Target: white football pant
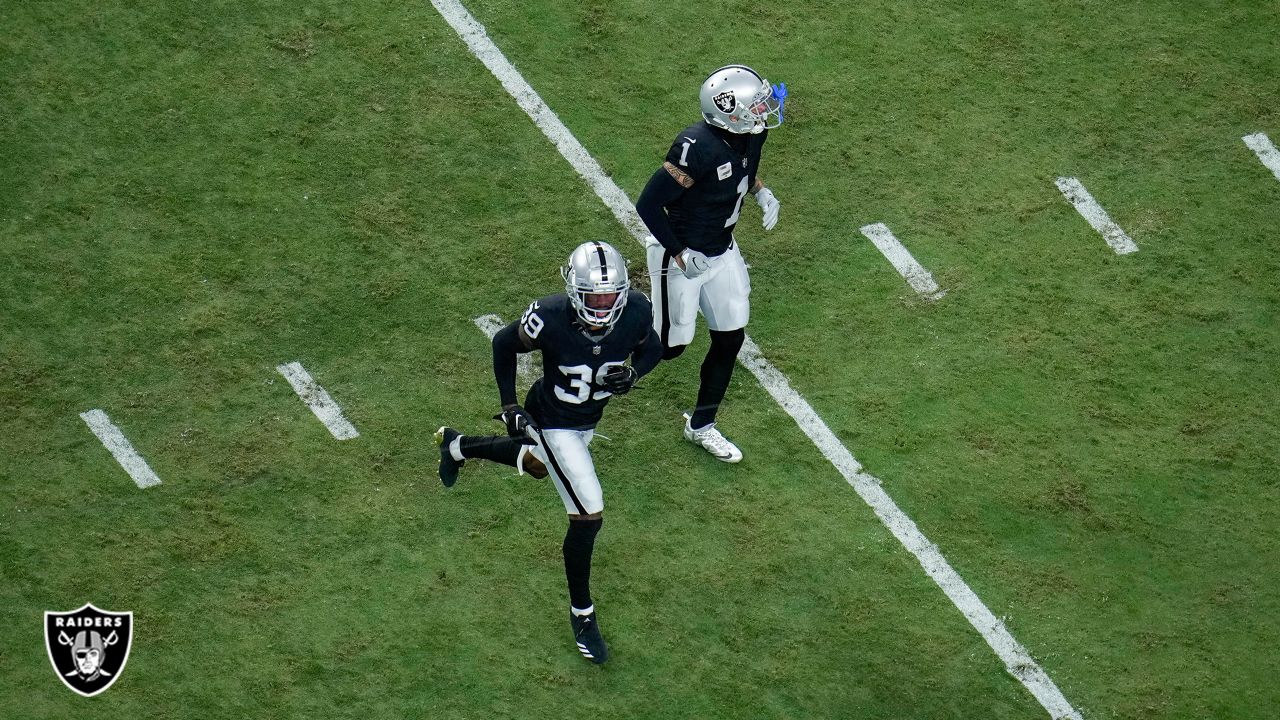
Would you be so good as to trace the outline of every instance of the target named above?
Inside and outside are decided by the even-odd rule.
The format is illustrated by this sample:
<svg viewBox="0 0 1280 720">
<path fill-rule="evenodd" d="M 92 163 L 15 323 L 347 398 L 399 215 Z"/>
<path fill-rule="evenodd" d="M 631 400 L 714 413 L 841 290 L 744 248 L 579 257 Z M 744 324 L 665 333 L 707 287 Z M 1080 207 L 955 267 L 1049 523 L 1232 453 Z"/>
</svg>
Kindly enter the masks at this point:
<svg viewBox="0 0 1280 720">
<path fill-rule="evenodd" d="M 529 433 L 538 443 L 527 450 L 544 463 L 568 513 L 572 515 L 585 515 L 602 512 L 603 508 L 602 491 L 588 447 L 594 435 L 594 430 L 544 429 Z"/>
<path fill-rule="evenodd" d="M 710 330 L 727 331 L 745 328 L 749 319 L 750 280 L 745 262 L 735 239 L 724 254 L 710 258 L 710 269 L 694 279 L 687 278 L 675 260 L 655 238 L 646 239 L 646 257 L 651 284 L 654 329 L 666 347 L 688 345 L 693 339 L 696 328 L 696 317 L 700 310 Z"/>
</svg>

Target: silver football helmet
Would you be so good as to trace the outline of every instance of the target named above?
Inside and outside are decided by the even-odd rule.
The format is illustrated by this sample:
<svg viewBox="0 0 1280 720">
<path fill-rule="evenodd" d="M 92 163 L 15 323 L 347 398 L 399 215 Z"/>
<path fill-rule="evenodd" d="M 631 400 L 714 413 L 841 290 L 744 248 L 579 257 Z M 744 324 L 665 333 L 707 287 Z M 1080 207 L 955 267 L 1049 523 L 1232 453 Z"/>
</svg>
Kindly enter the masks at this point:
<svg viewBox="0 0 1280 720">
<path fill-rule="evenodd" d="M 701 86 L 700 99 L 703 117 L 708 123 L 739 134 L 755 134 L 781 126 L 784 100 L 786 96 L 785 84 L 774 86 L 749 67 L 741 65 L 729 65 L 712 72 Z"/>
<path fill-rule="evenodd" d="M 627 270 L 627 264 L 621 253 L 608 243 L 601 241 L 588 241 L 575 248 L 561 272 L 566 284 L 566 292 L 577 315 L 586 324 L 593 327 L 609 327 L 619 319 L 627 302 L 630 285 Z"/>
</svg>

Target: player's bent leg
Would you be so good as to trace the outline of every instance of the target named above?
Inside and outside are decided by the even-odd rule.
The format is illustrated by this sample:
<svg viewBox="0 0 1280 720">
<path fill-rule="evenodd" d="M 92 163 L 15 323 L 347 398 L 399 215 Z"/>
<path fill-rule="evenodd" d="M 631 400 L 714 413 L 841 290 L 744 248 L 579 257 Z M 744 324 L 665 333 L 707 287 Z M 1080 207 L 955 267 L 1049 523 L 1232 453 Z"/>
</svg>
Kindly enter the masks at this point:
<svg viewBox="0 0 1280 720">
<path fill-rule="evenodd" d="M 522 474 L 528 474 L 533 477 L 539 479 L 547 478 L 548 471 L 545 465 L 532 451 L 530 447 L 526 445 L 522 445 L 517 460 L 517 470 Z"/>
<path fill-rule="evenodd" d="M 448 488 L 456 482 L 459 471 L 467 459 L 483 459 L 514 467 L 539 478 L 546 476 L 545 466 L 535 459 L 522 463 L 521 459 L 526 453 L 527 446 L 508 436 L 466 436 L 449 427 L 442 427 L 436 431 L 436 439 L 440 446 L 440 462 L 439 471 L 442 482 Z"/>
<path fill-rule="evenodd" d="M 435 437 L 440 449 L 439 476 L 444 486 L 449 487 L 453 486 L 456 482 L 460 468 L 465 464 L 465 459 L 460 452 L 457 441 L 462 435 L 452 428 L 443 425 L 435 432 Z"/>
<path fill-rule="evenodd" d="M 526 447 L 514 438 L 504 435 L 478 436 L 467 436 L 463 435 L 458 438 L 457 442 L 461 456 L 465 459 L 485 459 L 505 465 L 516 467 L 521 448 Z"/>
</svg>

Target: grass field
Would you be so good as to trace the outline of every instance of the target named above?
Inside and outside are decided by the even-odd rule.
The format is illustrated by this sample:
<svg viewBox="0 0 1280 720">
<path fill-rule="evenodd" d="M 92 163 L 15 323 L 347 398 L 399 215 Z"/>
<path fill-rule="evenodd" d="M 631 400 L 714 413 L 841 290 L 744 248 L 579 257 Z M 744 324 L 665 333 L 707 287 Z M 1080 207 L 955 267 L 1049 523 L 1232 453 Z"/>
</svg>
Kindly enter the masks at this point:
<svg viewBox="0 0 1280 720">
<path fill-rule="evenodd" d="M 63 2 L 15 3 L 0 36 L 0 716 L 63 719 L 90 706 L 98 718 L 395 717 L 856 718 L 1039 718 L 1047 715 L 791 420 L 741 368 L 720 419 L 747 459 L 725 467 L 679 439 L 680 412 L 692 404 L 705 337 L 608 410 L 594 451 L 609 510 L 597 549 L 592 588 L 614 659 L 598 669 L 576 655 L 564 616 L 561 502 L 546 484 L 476 463 L 449 492 L 435 479 L 435 427 L 497 432 L 488 345 L 471 318 L 493 312 L 511 320 L 529 300 L 558 290 L 557 266 L 579 240 L 607 238 L 642 267 L 639 248 L 428 3 Z M 737 232 L 753 272 L 752 338 L 1088 718 L 1271 718 L 1280 704 L 1280 486 L 1279 183 L 1240 139 L 1258 131 L 1280 140 L 1280 6 L 1273 2 L 763 3 L 468 1 L 496 43 L 633 199 L 678 131 L 697 117 L 696 88 L 708 69 L 744 60 L 790 88 L 787 124 L 771 136 L 761 174 L 783 203 L 779 227 L 766 235 L 751 203 Z M 136 632 L 127 670 L 107 693 L 86 701 L 54 679 L 43 645 L 42 613 L 89 603 L 134 613 Z M 884 221 L 948 292 L 938 303 L 921 302 L 856 228 Z M 362 437 L 337 443 L 273 369 L 297 359 L 340 403 Z M 139 491 L 77 416 L 88 408 L 104 408 L 164 481 Z M 1078 176 L 1141 248 L 1117 257 L 1053 187 L 1058 175 Z"/>
</svg>

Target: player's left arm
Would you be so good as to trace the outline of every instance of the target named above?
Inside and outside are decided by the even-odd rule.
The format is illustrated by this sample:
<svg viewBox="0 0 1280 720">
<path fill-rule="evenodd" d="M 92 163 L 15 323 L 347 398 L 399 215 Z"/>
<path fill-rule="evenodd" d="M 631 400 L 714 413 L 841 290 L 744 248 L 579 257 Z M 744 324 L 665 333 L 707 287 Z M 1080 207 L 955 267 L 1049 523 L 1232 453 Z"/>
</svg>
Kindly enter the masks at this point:
<svg viewBox="0 0 1280 720">
<path fill-rule="evenodd" d="M 527 412 L 518 404 L 516 390 L 517 356 L 540 348 L 536 340 L 541 328 L 541 318 L 537 316 L 538 303 L 534 302 L 527 310 L 521 320 L 508 325 L 497 332 L 492 340 L 494 375 L 498 386 L 502 411 L 493 417 L 506 425 L 509 436 L 526 445 L 535 443 L 529 435 L 529 429 L 537 429 Z M 532 333 L 527 329 L 531 327 L 537 327 Z"/>
<path fill-rule="evenodd" d="M 757 171 L 753 176 L 751 185 L 748 191 L 755 199 L 763 213 L 762 224 L 765 230 L 770 230 L 776 225 L 780 208 L 780 204 L 773 192 L 765 186 Z M 764 137 L 759 142 L 763 145 Z"/>
<path fill-rule="evenodd" d="M 517 355 L 534 350 L 533 342 L 520 322 L 513 322 L 495 333 L 492 344 L 494 375 L 499 391 L 501 405 L 506 408 L 517 404 L 516 383 Z"/>
<path fill-rule="evenodd" d="M 660 338 L 651 325 L 642 341 L 633 351 L 631 357 L 631 366 L 636 370 L 637 378 L 643 377 L 655 368 L 662 358 L 663 346 Z"/>
<path fill-rule="evenodd" d="M 618 395 L 628 393 L 639 379 L 653 370 L 662 358 L 663 348 L 661 340 L 652 327 L 648 325 L 645 337 L 632 351 L 630 358 L 632 364 L 617 366 L 604 376 L 604 386 L 611 393 Z"/>
<path fill-rule="evenodd" d="M 749 193 L 753 195 L 763 214 L 762 223 L 765 230 L 770 230 L 775 226 L 778 219 L 780 204 L 773 192 L 757 177 L 755 184 L 749 189 Z"/>
</svg>

